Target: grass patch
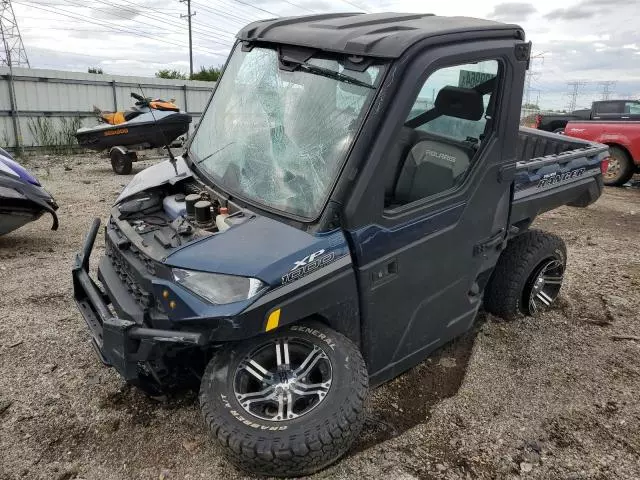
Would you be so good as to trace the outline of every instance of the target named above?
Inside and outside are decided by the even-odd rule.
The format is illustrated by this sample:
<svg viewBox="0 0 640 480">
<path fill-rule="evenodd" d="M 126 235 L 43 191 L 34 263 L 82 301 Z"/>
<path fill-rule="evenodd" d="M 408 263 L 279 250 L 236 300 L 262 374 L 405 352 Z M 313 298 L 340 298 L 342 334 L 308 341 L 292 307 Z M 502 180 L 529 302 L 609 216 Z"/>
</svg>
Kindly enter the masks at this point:
<svg viewBox="0 0 640 480">
<path fill-rule="evenodd" d="M 57 123 L 52 117 L 29 118 L 28 127 L 33 139 L 33 145 L 41 148 L 51 153 L 70 153 L 77 142 L 75 135 L 76 131 L 82 126 L 82 119 L 79 117 L 61 117 Z"/>
</svg>

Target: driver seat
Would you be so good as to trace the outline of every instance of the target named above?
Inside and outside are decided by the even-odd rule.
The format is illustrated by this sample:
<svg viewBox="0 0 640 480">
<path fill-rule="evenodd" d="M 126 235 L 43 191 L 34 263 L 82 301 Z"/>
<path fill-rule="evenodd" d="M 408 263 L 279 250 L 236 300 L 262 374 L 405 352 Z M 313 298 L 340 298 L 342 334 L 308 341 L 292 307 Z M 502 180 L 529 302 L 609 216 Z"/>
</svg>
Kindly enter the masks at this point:
<svg viewBox="0 0 640 480">
<path fill-rule="evenodd" d="M 468 152 L 461 148 L 447 143 L 431 140 L 421 140 L 411 148 L 397 182 L 394 196 L 395 200 L 403 204 L 412 202 L 447 190 L 453 187 L 460 176 L 464 174 L 471 162 L 471 158 Z"/>
<path fill-rule="evenodd" d="M 412 146 L 403 164 L 394 192 L 394 200 L 402 205 L 443 192 L 453 188 L 469 167 L 474 154 L 474 148 L 467 148 L 460 142 L 417 130 L 419 126 L 441 116 L 474 121 L 480 120 L 484 112 L 482 94 L 476 90 L 451 86 L 445 86 L 439 91 L 434 103 L 434 108 L 408 121 L 405 125 L 414 128 L 419 140 Z"/>
</svg>

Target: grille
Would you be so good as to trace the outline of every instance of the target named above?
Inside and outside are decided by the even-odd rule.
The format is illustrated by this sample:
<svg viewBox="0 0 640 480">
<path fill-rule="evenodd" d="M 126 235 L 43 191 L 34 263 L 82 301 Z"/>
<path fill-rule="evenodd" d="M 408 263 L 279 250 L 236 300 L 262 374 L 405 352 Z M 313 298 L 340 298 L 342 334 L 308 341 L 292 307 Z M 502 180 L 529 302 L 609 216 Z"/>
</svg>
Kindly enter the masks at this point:
<svg viewBox="0 0 640 480">
<path fill-rule="evenodd" d="M 136 281 L 136 277 L 130 264 L 118 248 L 112 245 L 110 241 L 107 241 L 106 248 L 106 254 L 119 278 L 127 288 L 128 292 L 145 311 L 152 307 L 154 303 L 153 295 L 147 291 Z"/>
<path fill-rule="evenodd" d="M 156 270 L 154 261 L 141 252 L 135 247 L 131 246 L 130 250 L 136 257 L 145 267 L 146 271 L 153 275 L 156 275 Z"/>
<path fill-rule="evenodd" d="M 143 253 L 138 250 L 134 245 L 130 245 L 129 251 L 133 253 L 136 257 L 145 267 L 148 272 L 153 275 L 156 275 L 156 270 L 154 261 Z M 114 220 L 110 218 L 110 226 L 116 234 L 118 236 L 122 237 L 123 235 Z M 107 245 L 108 247 L 110 246 L 119 253 L 119 249 L 115 246 L 111 245 Z"/>
</svg>

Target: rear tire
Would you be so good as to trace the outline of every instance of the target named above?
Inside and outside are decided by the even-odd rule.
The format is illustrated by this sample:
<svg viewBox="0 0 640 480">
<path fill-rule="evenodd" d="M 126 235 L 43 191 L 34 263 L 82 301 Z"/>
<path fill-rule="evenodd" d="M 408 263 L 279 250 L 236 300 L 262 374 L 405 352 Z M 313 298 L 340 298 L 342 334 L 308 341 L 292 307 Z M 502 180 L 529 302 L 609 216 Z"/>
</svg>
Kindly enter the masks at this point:
<svg viewBox="0 0 640 480">
<path fill-rule="evenodd" d="M 485 310 L 506 320 L 512 320 L 521 315 L 534 316 L 543 308 L 550 306 L 557 298 L 563 279 L 567 256 L 564 241 L 558 236 L 538 230 L 529 230 L 510 240 L 498 261 L 488 285 L 485 290 L 484 301 Z"/>
<path fill-rule="evenodd" d="M 226 457 L 238 467 L 254 474 L 276 476 L 301 476 L 311 474 L 329 465 L 345 454 L 363 426 L 368 383 L 368 376 L 365 364 L 357 347 L 347 338 L 318 322 L 283 327 L 272 334 L 264 335 L 227 346 L 216 353 L 205 370 L 200 389 L 200 403 L 205 421 L 214 437 L 219 441 Z"/>
<path fill-rule="evenodd" d="M 554 129 L 552 133 L 563 135 L 564 133 L 564 127 L 562 128 L 558 128 Z"/>
<path fill-rule="evenodd" d="M 122 153 L 119 149 L 115 148 L 110 151 L 110 156 L 112 168 L 115 173 L 119 175 L 127 175 L 131 173 L 132 169 L 132 159 L 131 155 Z"/>
<path fill-rule="evenodd" d="M 603 177 L 604 184 L 608 186 L 620 186 L 628 182 L 632 178 L 634 171 L 634 165 L 626 151 L 619 147 L 611 146 L 609 148 L 610 155 L 608 168 Z"/>
</svg>

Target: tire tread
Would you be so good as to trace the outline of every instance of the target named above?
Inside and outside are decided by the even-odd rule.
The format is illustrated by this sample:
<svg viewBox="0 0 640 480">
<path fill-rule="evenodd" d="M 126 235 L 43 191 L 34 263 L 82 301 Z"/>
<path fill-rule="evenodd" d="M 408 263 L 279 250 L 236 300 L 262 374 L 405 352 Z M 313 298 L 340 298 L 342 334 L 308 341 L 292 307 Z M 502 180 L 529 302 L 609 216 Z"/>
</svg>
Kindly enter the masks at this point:
<svg viewBox="0 0 640 480">
<path fill-rule="evenodd" d="M 557 248 L 561 250 L 566 261 L 566 248 L 563 240 L 556 235 L 539 230 L 532 229 L 526 231 L 510 240 L 499 259 L 489 282 L 485 290 L 484 303 L 485 310 L 506 320 L 512 320 L 522 313 L 521 299 L 525 283 L 535 267 L 540 254 L 546 252 L 554 252 Z"/>
<path fill-rule="evenodd" d="M 368 389 L 368 373 L 363 359 L 357 347 L 347 338 L 332 330 L 332 336 L 338 339 L 348 351 L 353 381 L 350 385 L 350 392 L 346 397 L 346 401 L 321 423 L 321 429 L 313 432 L 305 431 L 306 435 L 289 438 L 282 436 L 278 440 L 288 442 L 284 447 L 263 435 L 248 435 L 241 431 L 225 416 L 220 414 L 213 399 L 208 395 L 204 379 L 209 378 L 218 364 L 212 360 L 206 368 L 200 392 L 200 402 L 205 423 L 223 447 L 223 453 L 228 460 L 242 469 L 252 473 L 285 477 L 307 475 L 321 470 L 335 461 L 347 451 L 361 430 L 365 419 L 365 401 Z"/>
<path fill-rule="evenodd" d="M 603 179 L 606 186 L 620 186 L 626 183 L 633 177 L 634 171 L 634 165 L 628 153 L 622 148 L 615 146 L 610 146 L 609 149 L 611 156 L 616 156 L 621 164 L 621 173 L 617 179 L 609 180 Z"/>
</svg>

